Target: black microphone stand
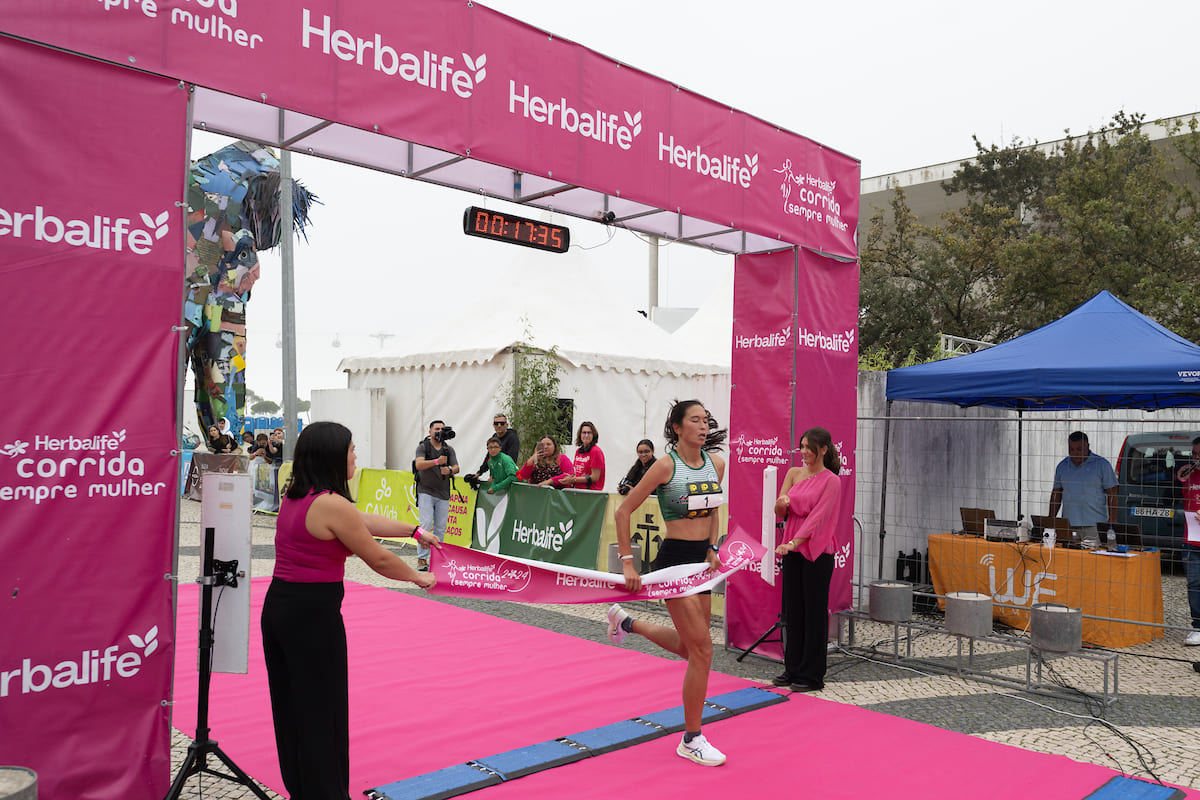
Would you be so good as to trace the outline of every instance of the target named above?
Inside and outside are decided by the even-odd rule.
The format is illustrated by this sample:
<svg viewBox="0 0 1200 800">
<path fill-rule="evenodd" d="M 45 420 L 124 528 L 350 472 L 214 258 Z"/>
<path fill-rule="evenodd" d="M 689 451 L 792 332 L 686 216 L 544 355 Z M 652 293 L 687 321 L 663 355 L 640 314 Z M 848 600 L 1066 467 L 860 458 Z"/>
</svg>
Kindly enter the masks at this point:
<svg viewBox="0 0 1200 800">
<path fill-rule="evenodd" d="M 218 747 L 218 743 L 209 738 L 208 718 L 211 677 L 211 659 L 214 635 L 212 624 L 212 590 L 215 585 L 236 585 L 236 576 L 227 571 L 213 578 L 213 542 L 215 530 L 211 527 L 205 529 L 201 586 L 201 604 L 199 628 L 199 686 L 197 698 L 196 738 L 189 745 L 187 755 L 177 773 L 165 800 L 178 800 L 185 783 L 193 774 L 209 774 L 246 786 L 261 800 L 272 800 L 265 792 Z M 206 759 L 210 754 L 219 759 L 233 774 L 223 773 L 209 767 Z M 232 571 L 236 572 L 236 562 L 229 562 L 234 565 Z"/>
</svg>

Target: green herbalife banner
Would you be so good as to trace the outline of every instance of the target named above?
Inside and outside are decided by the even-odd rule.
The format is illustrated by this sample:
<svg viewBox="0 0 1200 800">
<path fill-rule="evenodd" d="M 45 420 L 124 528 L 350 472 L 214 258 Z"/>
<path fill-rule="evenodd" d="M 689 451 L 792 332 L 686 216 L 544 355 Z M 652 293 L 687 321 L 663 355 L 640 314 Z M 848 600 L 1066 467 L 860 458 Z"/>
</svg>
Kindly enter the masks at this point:
<svg viewBox="0 0 1200 800">
<path fill-rule="evenodd" d="M 608 496 L 604 493 L 580 490 L 557 490 L 513 483 L 506 492 L 491 495 L 480 492 L 476 502 L 472 547 L 492 553 L 591 569 L 595 569 Z"/>
</svg>

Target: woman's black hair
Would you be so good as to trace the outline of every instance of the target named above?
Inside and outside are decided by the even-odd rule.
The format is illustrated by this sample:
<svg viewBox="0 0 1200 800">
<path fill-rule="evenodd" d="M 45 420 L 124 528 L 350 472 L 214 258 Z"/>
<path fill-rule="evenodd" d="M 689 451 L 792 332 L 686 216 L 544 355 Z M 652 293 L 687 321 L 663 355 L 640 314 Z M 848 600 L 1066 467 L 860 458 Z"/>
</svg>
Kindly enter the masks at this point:
<svg viewBox="0 0 1200 800">
<path fill-rule="evenodd" d="M 651 457 L 648 462 L 643 463 L 640 458 L 636 458 L 633 465 L 625 476 L 625 482 L 631 486 L 636 486 L 640 481 L 645 472 L 655 463 L 656 459 L 654 452 L 654 445 L 652 441 L 648 439 L 644 439 L 637 442 L 637 447 L 644 445 L 648 446 L 651 450 Z"/>
<path fill-rule="evenodd" d="M 326 421 L 307 424 L 297 439 L 293 457 L 292 474 L 285 494 L 288 499 L 300 499 L 314 492 L 321 493 L 329 491 L 351 500 L 348 485 L 347 464 L 352 435 L 349 429 L 339 423 Z"/>
<path fill-rule="evenodd" d="M 585 426 L 591 429 L 593 436 L 591 445 L 595 445 L 598 444 L 599 436 L 596 426 L 591 421 L 583 421 L 578 428 L 575 441 L 575 445 L 578 447 L 583 445 L 581 438 L 582 432 Z"/>
<path fill-rule="evenodd" d="M 821 447 L 827 448 L 823 461 L 824 467 L 835 474 L 840 474 L 841 465 L 839 453 L 833 444 L 830 432 L 822 427 L 813 427 L 803 433 L 800 441 L 807 439 L 810 446 L 815 452 L 819 452 Z"/>
<path fill-rule="evenodd" d="M 692 399 L 683 401 L 674 401 L 670 409 L 664 428 L 664 436 L 667 442 L 667 450 L 676 450 L 678 443 L 678 435 L 674 430 L 674 426 L 682 423 L 688 409 L 695 404 L 704 407 L 702 401 Z M 706 408 L 709 431 L 704 444 L 701 449 L 707 452 L 720 450 L 727 437 L 728 432 L 725 428 L 720 430 L 717 422 Z"/>
</svg>

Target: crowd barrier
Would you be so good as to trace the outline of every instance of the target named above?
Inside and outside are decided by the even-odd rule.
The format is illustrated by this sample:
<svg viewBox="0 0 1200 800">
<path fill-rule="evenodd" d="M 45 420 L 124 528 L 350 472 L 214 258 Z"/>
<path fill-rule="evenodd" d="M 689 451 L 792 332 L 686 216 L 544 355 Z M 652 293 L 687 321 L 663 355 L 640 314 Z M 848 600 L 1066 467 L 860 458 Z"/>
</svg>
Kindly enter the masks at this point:
<svg viewBox="0 0 1200 800">
<path fill-rule="evenodd" d="M 543 488 L 519 483 L 500 493 L 488 496 L 485 483 L 480 493 L 456 479 L 451 501 L 445 540 L 450 543 L 494 553 L 599 570 L 609 571 L 609 547 L 616 543 L 615 509 L 626 499 L 621 495 L 585 490 Z M 418 517 L 414 480 L 410 470 L 360 469 L 355 497 L 359 510 L 416 524 Z M 661 514 L 656 497 L 650 496 L 631 516 L 631 540 L 640 552 L 643 572 L 654 559 L 664 535 Z M 726 533 L 727 513 L 722 506 L 719 520 L 721 537 Z"/>
</svg>

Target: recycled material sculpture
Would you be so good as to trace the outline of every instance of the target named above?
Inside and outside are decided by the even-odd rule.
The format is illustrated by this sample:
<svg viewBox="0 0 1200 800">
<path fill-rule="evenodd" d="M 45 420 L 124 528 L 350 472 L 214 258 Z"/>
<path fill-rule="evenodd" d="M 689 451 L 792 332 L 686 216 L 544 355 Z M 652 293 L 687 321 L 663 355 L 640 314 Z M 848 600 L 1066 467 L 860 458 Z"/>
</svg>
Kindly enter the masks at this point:
<svg viewBox="0 0 1200 800">
<path fill-rule="evenodd" d="M 253 286 L 260 276 L 257 252 L 278 246 L 281 237 L 279 161 L 271 149 L 249 142 L 239 141 L 195 161 L 189 172 L 184 323 L 187 327 L 187 347 L 195 384 L 194 400 L 200 430 L 207 433 L 214 424 L 239 440 L 245 420 L 246 308 Z M 293 214 L 296 230 L 303 235 L 311 205 L 319 200 L 299 183 L 293 182 Z"/>
</svg>

